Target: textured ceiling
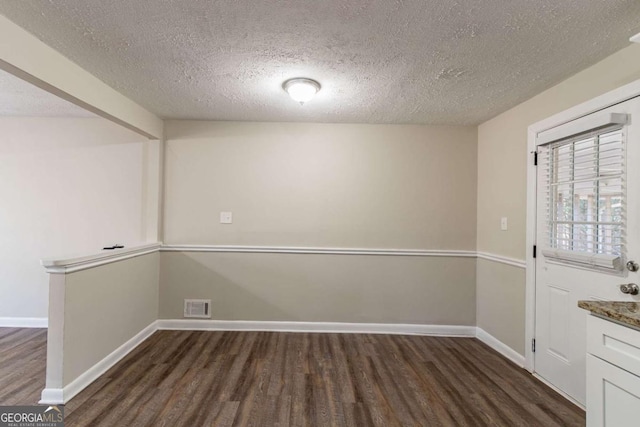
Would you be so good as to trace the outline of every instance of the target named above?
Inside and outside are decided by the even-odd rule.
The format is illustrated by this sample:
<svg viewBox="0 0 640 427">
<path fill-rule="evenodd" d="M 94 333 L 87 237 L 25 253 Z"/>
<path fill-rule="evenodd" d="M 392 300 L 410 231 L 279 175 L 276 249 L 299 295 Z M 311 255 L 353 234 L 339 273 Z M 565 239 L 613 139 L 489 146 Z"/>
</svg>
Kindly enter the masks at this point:
<svg viewBox="0 0 640 427">
<path fill-rule="evenodd" d="M 0 117 L 5 116 L 25 116 L 48 117 L 95 117 L 95 115 L 83 109 L 18 78 L 10 74 L 0 70 Z"/>
<path fill-rule="evenodd" d="M 224 1 L 200 0 L 0 0 L 0 12 L 132 99 L 164 118 L 233 120 L 457 124 L 474 124 L 485 120 L 530 97 L 625 46 L 630 36 L 640 31 L 640 0 L 242 0 Z M 302 107 L 288 98 L 280 86 L 285 79 L 301 76 L 318 79 L 324 87 L 315 99 Z"/>
</svg>

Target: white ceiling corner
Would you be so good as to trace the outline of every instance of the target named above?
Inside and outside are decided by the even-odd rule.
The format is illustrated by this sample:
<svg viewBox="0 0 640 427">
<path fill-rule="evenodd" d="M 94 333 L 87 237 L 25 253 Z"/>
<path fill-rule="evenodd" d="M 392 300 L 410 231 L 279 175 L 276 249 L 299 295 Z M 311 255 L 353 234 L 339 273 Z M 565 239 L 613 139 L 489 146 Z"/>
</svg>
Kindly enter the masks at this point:
<svg viewBox="0 0 640 427">
<path fill-rule="evenodd" d="M 382 123 L 477 124 L 525 100 L 625 46 L 631 35 L 640 31 L 640 0 L 450 0 L 348 0 L 236 0 L 227 2 L 204 0 L 137 0 L 133 2 L 94 0 L 0 0 L 0 12 L 110 85 L 162 117 L 217 120 L 292 121 Z M 315 99 L 301 107 L 290 99 L 280 87 L 283 81 L 296 76 L 317 79 L 323 88 Z"/>
</svg>

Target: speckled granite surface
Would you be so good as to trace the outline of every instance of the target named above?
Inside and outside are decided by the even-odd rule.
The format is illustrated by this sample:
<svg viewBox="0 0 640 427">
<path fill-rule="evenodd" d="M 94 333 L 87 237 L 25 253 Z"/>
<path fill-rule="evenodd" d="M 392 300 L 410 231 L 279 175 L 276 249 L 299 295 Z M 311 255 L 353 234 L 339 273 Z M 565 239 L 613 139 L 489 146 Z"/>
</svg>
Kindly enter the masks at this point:
<svg viewBox="0 0 640 427">
<path fill-rule="evenodd" d="M 640 303 L 636 302 L 616 302 L 594 301 L 583 300 L 578 302 L 578 307 L 590 311 L 594 314 L 622 323 L 635 328 L 640 328 Z"/>
</svg>

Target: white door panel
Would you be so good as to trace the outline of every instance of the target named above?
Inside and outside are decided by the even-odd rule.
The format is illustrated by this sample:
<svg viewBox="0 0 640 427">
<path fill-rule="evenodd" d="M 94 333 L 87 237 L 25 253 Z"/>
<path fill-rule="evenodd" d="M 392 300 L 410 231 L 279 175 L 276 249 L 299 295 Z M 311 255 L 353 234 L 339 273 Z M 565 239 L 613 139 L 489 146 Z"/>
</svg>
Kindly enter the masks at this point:
<svg viewBox="0 0 640 427">
<path fill-rule="evenodd" d="M 548 178 L 538 166 L 537 224 L 536 295 L 536 312 L 534 368 L 537 374 L 584 405 L 586 397 L 586 324 L 587 312 L 577 307 L 577 301 L 586 299 L 626 301 L 640 299 L 621 293 L 619 285 L 625 283 L 640 283 L 640 274 L 625 269 L 614 271 L 595 270 L 589 267 L 556 262 L 545 257 L 542 249 L 551 246 L 548 228 Z M 604 112 L 628 114 L 630 118 L 629 124 L 623 127 L 624 152 L 626 159 L 623 206 L 624 212 L 625 231 L 623 239 L 623 261 L 632 259 L 640 262 L 640 98 L 635 98 L 624 103 L 608 108 Z M 583 196 L 589 200 L 581 200 L 580 190 L 589 193 L 589 189 L 572 190 L 572 203 L 585 205 L 595 199 L 595 213 L 600 219 L 602 200 L 607 200 L 611 209 L 611 200 L 601 195 L 607 191 L 607 181 L 603 180 L 593 196 Z M 580 234 L 572 230 L 570 240 L 581 238 L 586 241 L 602 232 L 602 228 L 589 225 L 592 229 L 582 228 Z M 603 159 L 602 171 L 608 167 L 605 154 L 598 157 Z M 574 171 L 575 176 L 574 182 L 579 182 L 579 172 Z M 578 148 L 574 148 L 574 159 L 580 154 Z"/>
</svg>

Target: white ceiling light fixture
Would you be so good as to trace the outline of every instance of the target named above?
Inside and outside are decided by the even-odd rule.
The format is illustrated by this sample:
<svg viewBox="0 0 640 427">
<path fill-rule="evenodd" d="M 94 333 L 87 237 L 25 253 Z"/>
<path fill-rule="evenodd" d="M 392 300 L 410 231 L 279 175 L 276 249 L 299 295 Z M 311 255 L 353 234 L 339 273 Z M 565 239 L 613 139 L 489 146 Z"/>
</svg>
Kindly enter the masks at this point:
<svg viewBox="0 0 640 427">
<path fill-rule="evenodd" d="M 306 78 L 293 78 L 284 82 L 282 86 L 284 90 L 288 93 L 291 98 L 302 105 L 312 99 L 321 88 L 320 83 L 312 79 Z"/>
<path fill-rule="evenodd" d="M 631 40 L 629 41 L 636 43 L 640 43 L 640 33 L 639 33 L 629 39 Z"/>
</svg>

